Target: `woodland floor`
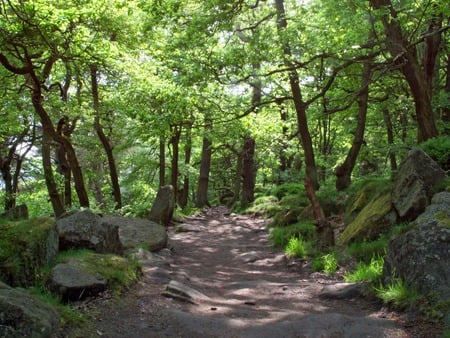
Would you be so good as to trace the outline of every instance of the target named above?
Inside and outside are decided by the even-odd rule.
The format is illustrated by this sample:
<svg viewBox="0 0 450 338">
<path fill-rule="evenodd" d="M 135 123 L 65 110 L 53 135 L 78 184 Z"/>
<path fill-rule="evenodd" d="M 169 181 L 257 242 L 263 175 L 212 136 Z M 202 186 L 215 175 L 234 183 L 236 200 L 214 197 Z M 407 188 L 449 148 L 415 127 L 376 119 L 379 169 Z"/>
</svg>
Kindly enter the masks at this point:
<svg viewBox="0 0 450 338">
<path fill-rule="evenodd" d="M 417 315 L 396 313 L 384 308 L 378 300 L 371 298 L 357 298 L 342 300 L 328 300 L 318 297 L 323 287 L 341 281 L 340 274 L 331 277 L 311 270 L 306 260 L 287 260 L 284 254 L 270 245 L 266 229 L 268 220 L 230 214 L 226 208 L 216 207 L 196 216 L 186 218 L 181 227 L 191 231 L 174 233 L 174 228 L 170 229 L 169 245 L 172 251 L 164 250 L 160 253 L 160 263 L 156 267 L 153 259 L 143 264 L 143 279 L 121 298 L 100 298 L 80 305 L 80 311 L 84 311 L 91 322 L 82 329 L 66 330 L 60 337 L 106 337 L 110 338 L 129 337 L 157 338 L 162 337 L 280 337 L 396 337 L 400 338 L 423 337 L 438 337 L 439 328 L 422 320 Z M 164 296 L 163 292 L 171 279 L 202 293 L 192 303 Z"/>
</svg>

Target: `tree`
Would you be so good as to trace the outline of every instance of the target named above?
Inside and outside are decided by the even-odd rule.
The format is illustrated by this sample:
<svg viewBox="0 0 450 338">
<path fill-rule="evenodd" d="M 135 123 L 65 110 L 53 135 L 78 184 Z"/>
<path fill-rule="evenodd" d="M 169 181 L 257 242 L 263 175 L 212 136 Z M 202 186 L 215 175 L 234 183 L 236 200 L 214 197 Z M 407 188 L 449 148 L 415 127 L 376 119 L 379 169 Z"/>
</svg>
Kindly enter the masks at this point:
<svg viewBox="0 0 450 338">
<path fill-rule="evenodd" d="M 379 18 L 383 24 L 384 30 L 386 47 L 391 55 L 393 65 L 399 68 L 408 83 L 415 102 L 415 109 L 418 126 L 418 140 L 423 141 L 438 135 L 432 104 L 432 84 L 435 73 L 435 66 L 439 48 L 441 41 L 440 37 L 442 32 L 442 16 L 439 14 L 432 14 L 429 18 L 427 31 L 419 37 L 419 41 L 411 41 L 410 38 L 415 36 L 409 34 L 402 26 L 402 19 L 400 14 L 394 7 L 390 0 L 371 0 L 370 2 L 373 7 L 379 13 Z M 416 47 L 424 41 L 426 47 L 422 62 L 419 58 L 419 54 Z M 433 8 L 432 12 L 438 10 L 432 6 Z M 425 12 L 426 8 L 421 10 Z"/>
</svg>

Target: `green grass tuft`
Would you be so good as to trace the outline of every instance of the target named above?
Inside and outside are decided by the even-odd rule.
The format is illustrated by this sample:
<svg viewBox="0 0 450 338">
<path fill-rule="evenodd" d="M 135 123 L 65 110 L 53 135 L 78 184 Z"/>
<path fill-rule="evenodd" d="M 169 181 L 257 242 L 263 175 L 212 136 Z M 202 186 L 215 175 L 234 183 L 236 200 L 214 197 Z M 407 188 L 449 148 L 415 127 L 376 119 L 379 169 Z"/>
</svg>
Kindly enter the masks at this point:
<svg viewBox="0 0 450 338">
<path fill-rule="evenodd" d="M 289 257 L 302 258 L 306 257 L 307 250 L 306 249 L 304 241 L 300 238 L 296 237 L 291 237 L 286 247 L 285 248 L 285 254 Z"/>
<path fill-rule="evenodd" d="M 382 275 L 384 260 L 384 256 L 377 255 L 372 257 L 372 258 L 369 264 L 362 262 L 358 263 L 357 267 L 356 267 L 355 271 L 345 274 L 344 279 L 347 282 L 371 281 L 373 282 L 379 280 Z"/>
<path fill-rule="evenodd" d="M 422 297 L 418 291 L 415 288 L 409 287 L 405 284 L 403 280 L 398 278 L 392 280 L 390 284 L 386 286 L 381 286 L 375 289 L 377 296 L 382 299 L 384 303 L 392 305 L 396 308 L 403 310 L 409 309 L 416 305 Z"/>
</svg>

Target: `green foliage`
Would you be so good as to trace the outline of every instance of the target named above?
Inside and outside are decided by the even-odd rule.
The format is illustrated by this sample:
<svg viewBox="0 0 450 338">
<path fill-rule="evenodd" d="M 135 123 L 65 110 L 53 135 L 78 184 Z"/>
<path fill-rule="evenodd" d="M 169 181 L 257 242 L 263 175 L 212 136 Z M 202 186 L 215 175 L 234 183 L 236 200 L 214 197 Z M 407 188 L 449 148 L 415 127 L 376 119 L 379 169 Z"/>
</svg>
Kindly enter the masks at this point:
<svg viewBox="0 0 450 338">
<path fill-rule="evenodd" d="M 325 274 L 334 275 L 339 267 L 337 256 L 337 254 L 333 252 L 328 254 L 318 256 L 313 259 L 312 264 L 312 268 L 316 271 L 321 271 L 327 273 Z"/>
<path fill-rule="evenodd" d="M 288 195 L 299 195 L 304 192 L 304 188 L 302 184 L 296 183 L 284 183 L 273 188 L 271 192 L 271 194 L 275 196 L 280 200 L 284 197 Z"/>
<path fill-rule="evenodd" d="M 434 138 L 429 139 L 418 146 L 423 150 L 435 161 L 440 164 L 440 166 L 446 170 L 450 170 L 450 137 L 446 135 L 442 135 Z"/>
<path fill-rule="evenodd" d="M 316 232 L 316 227 L 313 223 L 305 222 L 300 222 L 288 226 L 282 227 L 273 227 L 269 229 L 269 238 L 271 239 L 273 246 L 280 248 L 284 248 L 292 237 L 300 237 L 309 242 L 314 240 Z"/>
<path fill-rule="evenodd" d="M 372 257 L 379 256 L 384 254 L 387 246 L 388 240 L 387 236 L 384 236 L 374 241 L 366 242 L 354 242 L 349 245 L 347 249 L 349 254 L 355 258 L 360 261 L 367 262 L 371 261 Z"/>
<path fill-rule="evenodd" d="M 344 277 L 345 282 L 351 282 L 368 281 L 373 282 L 377 281 L 381 278 L 383 270 L 384 257 L 380 255 L 374 255 L 368 264 L 363 262 L 359 262 L 355 270 L 351 272 L 347 272 Z"/>
<path fill-rule="evenodd" d="M 396 308 L 403 310 L 410 309 L 419 302 L 422 296 L 420 294 L 415 288 L 410 287 L 405 284 L 403 280 L 396 278 L 391 281 L 391 283 L 385 286 L 381 286 L 375 289 L 377 296 L 382 299 L 384 303 L 392 305 Z"/>
<path fill-rule="evenodd" d="M 284 250 L 285 254 L 289 257 L 294 258 L 302 258 L 306 257 L 306 252 L 305 243 L 301 237 L 291 237 L 289 240 L 287 245 Z"/>
<path fill-rule="evenodd" d="M 89 272 L 94 274 L 98 274 L 102 276 L 107 280 L 108 288 L 115 294 L 117 294 L 129 287 L 139 279 L 141 271 L 137 261 L 123 257 L 111 254 L 101 254 L 93 252 L 89 250 L 70 250 L 65 252 L 60 253 L 57 258 L 57 262 L 61 263 L 70 262 L 79 266 Z"/>
<path fill-rule="evenodd" d="M 265 196 L 257 198 L 254 202 L 252 206 L 247 209 L 246 212 L 267 217 L 271 217 L 281 210 L 281 208 L 278 202 L 278 199 L 274 196 Z"/>
<path fill-rule="evenodd" d="M 49 218 L 33 218 L 33 219 L 15 222 L 11 222 L 0 219 L 0 279 L 8 284 L 15 286 L 28 286 L 32 285 L 42 277 L 43 266 L 46 264 L 46 242 L 50 232 L 54 225 L 54 220 Z"/>
</svg>

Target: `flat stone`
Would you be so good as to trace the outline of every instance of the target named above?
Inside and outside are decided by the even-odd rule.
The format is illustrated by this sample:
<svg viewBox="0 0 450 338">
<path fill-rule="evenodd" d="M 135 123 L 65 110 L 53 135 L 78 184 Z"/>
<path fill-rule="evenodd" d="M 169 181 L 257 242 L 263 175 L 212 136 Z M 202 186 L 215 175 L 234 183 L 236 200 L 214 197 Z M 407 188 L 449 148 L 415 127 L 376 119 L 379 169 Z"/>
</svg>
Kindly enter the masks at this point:
<svg viewBox="0 0 450 338">
<path fill-rule="evenodd" d="M 198 291 L 184 284 L 174 280 L 171 280 L 167 286 L 165 291 L 163 293 L 164 296 L 169 297 L 187 302 L 194 304 L 197 304 L 197 302 L 207 300 L 209 299 L 209 297 Z"/>
<path fill-rule="evenodd" d="M 358 283 L 339 283 L 327 285 L 323 288 L 319 296 L 320 298 L 331 299 L 349 299 L 358 297 L 363 296 L 367 288 L 367 284 L 363 282 Z"/>
</svg>

